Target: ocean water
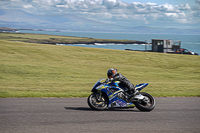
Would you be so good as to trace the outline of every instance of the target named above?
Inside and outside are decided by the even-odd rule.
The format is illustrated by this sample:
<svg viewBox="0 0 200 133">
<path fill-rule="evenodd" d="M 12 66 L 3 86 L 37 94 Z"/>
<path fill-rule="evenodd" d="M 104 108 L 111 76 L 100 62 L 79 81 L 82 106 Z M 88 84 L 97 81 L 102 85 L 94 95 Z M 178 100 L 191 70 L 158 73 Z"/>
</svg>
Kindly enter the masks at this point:
<svg viewBox="0 0 200 133">
<path fill-rule="evenodd" d="M 181 41 L 181 48 L 185 48 L 196 53 L 199 53 L 200 55 L 200 35 L 177 35 L 171 34 L 173 35 L 165 34 L 144 34 L 124 33 L 110 33 L 86 32 L 67 32 L 62 31 L 58 32 L 54 31 L 40 31 L 24 30 L 20 30 L 21 33 L 33 33 L 40 34 L 59 35 L 67 36 L 86 37 L 96 38 L 105 39 L 125 39 L 129 40 L 146 41 L 151 42 L 151 39 L 170 39 L 174 41 Z M 76 46 L 87 47 L 96 48 L 115 49 L 122 50 L 126 49 L 141 50 L 145 50 L 145 46 L 144 44 L 140 45 L 134 44 L 115 44 L 117 45 L 109 44 L 98 44 L 94 45 L 80 44 L 73 45 L 75 44 L 69 46 Z M 147 50 L 151 50 L 151 45 L 149 45 L 148 47 L 147 45 Z"/>
</svg>

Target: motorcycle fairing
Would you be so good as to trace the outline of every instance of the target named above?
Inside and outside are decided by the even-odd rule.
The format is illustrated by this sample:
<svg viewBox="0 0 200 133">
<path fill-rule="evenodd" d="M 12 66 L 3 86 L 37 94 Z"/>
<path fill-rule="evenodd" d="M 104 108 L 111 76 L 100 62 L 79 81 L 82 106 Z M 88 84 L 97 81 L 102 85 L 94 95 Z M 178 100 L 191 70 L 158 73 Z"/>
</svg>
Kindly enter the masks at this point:
<svg viewBox="0 0 200 133">
<path fill-rule="evenodd" d="M 118 98 L 119 97 L 114 97 L 113 99 L 109 100 L 109 106 L 107 107 L 134 107 L 136 106 L 132 103 L 127 103 L 127 102 L 123 100 Z"/>
<path fill-rule="evenodd" d="M 108 107 L 132 107 L 136 106 L 132 103 L 128 103 L 122 99 L 121 100 L 118 96 L 119 93 L 125 91 L 119 87 L 119 83 L 121 82 L 117 81 L 106 84 L 102 84 L 102 83 L 98 81 L 93 88 L 94 89 L 98 90 L 102 92 L 105 92 L 107 95 L 109 99 Z"/>
<path fill-rule="evenodd" d="M 148 85 L 148 83 L 140 83 L 142 84 L 137 84 L 135 89 L 140 91 Z"/>
</svg>

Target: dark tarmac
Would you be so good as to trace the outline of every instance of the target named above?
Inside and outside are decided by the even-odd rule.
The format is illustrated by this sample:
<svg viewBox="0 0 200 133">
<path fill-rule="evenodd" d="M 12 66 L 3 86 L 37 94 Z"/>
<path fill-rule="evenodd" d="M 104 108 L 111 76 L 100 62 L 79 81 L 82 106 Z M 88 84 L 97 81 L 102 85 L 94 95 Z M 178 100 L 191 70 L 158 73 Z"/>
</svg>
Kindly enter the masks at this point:
<svg viewBox="0 0 200 133">
<path fill-rule="evenodd" d="M 87 98 L 0 98 L 0 133 L 92 133 L 134 133 L 132 132 L 139 133 L 196 133 L 200 132 L 200 97 L 172 97 L 166 98 L 162 97 L 160 98 L 156 97 L 156 106 L 154 110 L 150 112 L 141 112 L 136 108 L 116 109 L 112 109 L 104 111 L 95 111 L 91 110 L 87 104 Z"/>
</svg>

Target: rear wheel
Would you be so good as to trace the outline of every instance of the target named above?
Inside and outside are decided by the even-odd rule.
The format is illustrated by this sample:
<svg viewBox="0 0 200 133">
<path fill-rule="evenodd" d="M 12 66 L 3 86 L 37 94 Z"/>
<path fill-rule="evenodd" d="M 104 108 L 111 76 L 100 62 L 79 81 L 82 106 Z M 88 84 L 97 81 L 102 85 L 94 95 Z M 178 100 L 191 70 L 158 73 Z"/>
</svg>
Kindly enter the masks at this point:
<svg viewBox="0 0 200 133">
<path fill-rule="evenodd" d="M 92 93 L 88 98 L 87 102 L 88 102 L 89 107 L 94 110 L 103 110 L 107 109 L 108 105 L 107 98 L 105 97 L 106 96 L 99 93 Z"/>
<path fill-rule="evenodd" d="M 140 92 L 140 94 L 144 96 L 144 99 L 139 101 L 135 102 L 134 103 L 137 109 L 139 109 L 141 111 L 152 111 L 155 107 L 155 101 L 154 97 L 149 94 L 144 92 Z"/>
</svg>

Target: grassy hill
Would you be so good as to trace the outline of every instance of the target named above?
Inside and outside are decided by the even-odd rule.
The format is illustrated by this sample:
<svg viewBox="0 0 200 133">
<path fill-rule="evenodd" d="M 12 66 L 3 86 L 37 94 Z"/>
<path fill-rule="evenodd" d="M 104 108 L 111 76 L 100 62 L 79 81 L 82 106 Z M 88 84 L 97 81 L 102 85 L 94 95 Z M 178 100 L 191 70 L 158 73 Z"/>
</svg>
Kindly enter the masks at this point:
<svg viewBox="0 0 200 133">
<path fill-rule="evenodd" d="M 39 34 L 21 33 L 12 33 L 6 32 L 8 33 L 0 33 L 0 40 L 18 41 L 23 42 L 35 43 L 46 44 L 54 44 L 58 43 L 63 44 L 86 44 L 103 43 L 115 43 L 132 44 L 136 43 L 139 44 L 144 44 L 145 42 L 133 40 L 125 40 L 107 39 L 101 39 L 93 38 L 83 37 L 65 36 L 51 35 Z"/>
<path fill-rule="evenodd" d="M 90 91 L 96 81 L 100 78 L 106 78 L 106 73 L 108 69 L 113 67 L 116 68 L 133 83 L 136 84 L 146 82 L 150 83 L 148 87 L 142 91 L 148 92 L 154 96 L 200 96 L 200 56 L 181 55 L 157 53 L 129 51 L 118 50 L 100 49 L 69 46 L 63 46 L 39 44 L 1 40 L 0 41 L 0 97 L 87 97 L 90 93 Z"/>
</svg>

